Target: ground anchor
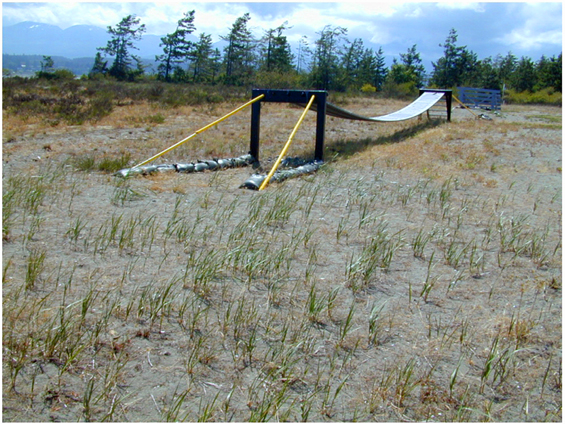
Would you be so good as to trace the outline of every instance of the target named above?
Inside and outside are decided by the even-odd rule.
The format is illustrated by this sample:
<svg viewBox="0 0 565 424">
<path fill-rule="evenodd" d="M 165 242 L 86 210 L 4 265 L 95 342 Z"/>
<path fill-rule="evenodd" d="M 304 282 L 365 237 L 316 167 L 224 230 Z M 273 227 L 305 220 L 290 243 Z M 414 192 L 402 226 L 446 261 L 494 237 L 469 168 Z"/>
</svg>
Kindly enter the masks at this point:
<svg viewBox="0 0 565 424">
<path fill-rule="evenodd" d="M 274 172 L 270 179 L 271 182 L 281 182 L 287 180 L 285 179 L 293 178 L 313 173 L 319 170 L 324 163 L 323 161 L 315 161 L 309 162 L 305 162 L 301 165 L 291 168 L 284 169 Z M 253 174 L 239 187 L 254 190 L 260 190 L 261 187 L 267 179 L 267 174 Z M 285 167 L 285 160 L 282 160 L 281 166 Z"/>
<path fill-rule="evenodd" d="M 138 166 L 131 168 L 123 169 L 115 173 L 116 176 L 127 177 L 138 175 L 148 175 L 153 173 L 174 171 L 178 172 L 187 173 L 210 171 L 232 168 L 243 167 L 256 164 L 257 162 L 253 156 L 249 154 L 237 157 L 225 159 L 201 160 L 196 162 L 186 163 Z"/>
</svg>

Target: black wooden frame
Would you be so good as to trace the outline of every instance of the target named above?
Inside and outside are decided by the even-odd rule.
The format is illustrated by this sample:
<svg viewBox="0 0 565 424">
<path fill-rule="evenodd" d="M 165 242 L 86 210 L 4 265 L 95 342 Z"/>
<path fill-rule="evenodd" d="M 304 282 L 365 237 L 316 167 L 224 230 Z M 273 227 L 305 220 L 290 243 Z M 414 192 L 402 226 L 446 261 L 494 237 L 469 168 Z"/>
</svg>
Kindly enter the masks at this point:
<svg viewBox="0 0 565 424">
<path fill-rule="evenodd" d="M 258 162 L 259 158 L 260 126 L 261 102 L 269 102 L 307 104 L 312 95 L 316 95 L 315 100 L 317 114 L 315 156 L 315 160 L 323 161 L 324 151 L 325 130 L 327 91 L 323 90 L 253 89 L 252 94 L 253 99 L 264 94 L 264 98 L 252 104 L 250 146 L 250 153 Z M 420 95 L 425 92 L 440 92 L 444 93 L 446 103 L 447 115 L 447 121 L 451 121 L 452 90 L 446 89 L 420 89 Z"/>
<path fill-rule="evenodd" d="M 315 159 L 323 162 L 323 155 L 325 132 L 326 106 L 327 91 L 321 90 L 287 90 L 265 89 L 252 89 L 252 98 L 262 95 L 266 96 L 252 105 L 250 147 L 250 153 L 257 161 L 259 159 L 260 124 L 261 102 L 276 102 L 295 103 L 307 105 L 312 95 L 316 96 L 314 102 L 316 105 L 317 116 L 316 135 Z"/>
</svg>

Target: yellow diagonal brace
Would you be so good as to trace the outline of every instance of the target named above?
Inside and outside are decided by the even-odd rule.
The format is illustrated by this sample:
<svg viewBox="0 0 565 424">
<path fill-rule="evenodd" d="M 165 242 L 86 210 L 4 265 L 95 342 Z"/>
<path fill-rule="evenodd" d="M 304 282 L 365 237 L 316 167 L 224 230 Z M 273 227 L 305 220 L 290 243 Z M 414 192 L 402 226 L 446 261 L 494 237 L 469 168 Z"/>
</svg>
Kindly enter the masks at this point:
<svg viewBox="0 0 565 424">
<path fill-rule="evenodd" d="M 203 132 L 224 120 L 245 108 L 266 96 L 262 93 L 261 95 L 253 99 L 241 106 L 222 117 L 200 129 L 195 132 L 189 136 L 166 149 L 150 158 L 136 165 L 131 169 L 137 168 L 146 164 L 152 161 L 173 150 L 192 138 L 197 135 Z"/>
<path fill-rule="evenodd" d="M 286 153 L 290 145 L 295 134 L 305 117 L 313 102 L 315 98 L 315 95 L 312 95 L 309 102 L 306 107 L 297 123 L 294 128 L 288 140 L 271 170 L 259 188 L 259 190 L 263 190 L 267 185 L 269 181 L 274 174 L 279 165 Z"/>
<path fill-rule="evenodd" d="M 452 95 L 453 99 L 455 100 L 465 108 L 471 113 L 478 119 L 479 119 L 479 116 L 474 113 L 471 109 L 464 104 L 454 95 Z"/>
</svg>

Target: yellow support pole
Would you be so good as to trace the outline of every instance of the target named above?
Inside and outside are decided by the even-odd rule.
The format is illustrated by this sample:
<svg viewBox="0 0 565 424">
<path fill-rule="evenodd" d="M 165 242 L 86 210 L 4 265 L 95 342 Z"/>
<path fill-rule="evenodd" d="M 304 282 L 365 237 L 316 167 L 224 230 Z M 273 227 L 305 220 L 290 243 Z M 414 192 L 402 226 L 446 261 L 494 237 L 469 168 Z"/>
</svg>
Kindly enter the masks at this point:
<svg viewBox="0 0 565 424">
<path fill-rule="evenodd" d="M 469 108 L 464 104 L 454 95 L 451 96 L 460 104 L 476 117 L 478 120 L 479 118 L 480 117 L 473 112 L 472 112 L 470 108 Z"/>
<path fill-rule="evenodd" d="M 259 188 L 259 190 L 263 190 L 267 185 L 270 179 L 271 179 L 290 146 L 290 145 L 295 134 L 305 117 L 313 102 L 315 98 L 315 95 L 312 95 L 306 107 L 297 123 L 294 128 L 288 140 L 268 175 Z"/>
<path fill-rule="evenodd" d="M 178 147 L 187 141 L 199 134 L 214 126 L 224 120 L 238 112 L 266 96 L 262 93 L 261 95 L 253 99 L 241 106 L 222 117 L 200 129 L 195 132 L 189 136 L 166 149 L 150 158 L 136 165 L 131 169 L 137 168 L 151 162 L 156 159 Z"/>
</svg>

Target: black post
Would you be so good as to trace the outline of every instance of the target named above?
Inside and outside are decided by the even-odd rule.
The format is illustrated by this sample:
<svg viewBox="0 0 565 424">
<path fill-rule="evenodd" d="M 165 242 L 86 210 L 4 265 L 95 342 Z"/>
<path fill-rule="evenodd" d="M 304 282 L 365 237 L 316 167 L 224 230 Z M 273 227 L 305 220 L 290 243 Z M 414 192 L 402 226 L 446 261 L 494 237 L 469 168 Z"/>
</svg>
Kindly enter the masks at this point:
<svg viewBox="0 0 565 424">
<path fill-rule="evenodd" d="M 251 124 L 250 145 L 250 153 L 256 161 L 259 161 L 259 150 L 260 128 L 260 121 L 261 105 L 261 101 L 258 101 L 252 104 Z M 254 93 L 252 98 L 256 97 Z"/>
<path fill-rule="evenodd" d="M 451 121 L 452 103 L 452 91 L 450 90 L 445 93 L 446 98 L 447 116 L 447 120 L 450 121 Z"/>
<path fill-rule="evenodd" d="M 439 92 L 444 93 L 446 103 L 447 121 L 451 121 L 451 117 L 452 95 L 452 90 L 450 89 L 420 89 L 419 91 L 419 95 L 421 95 L 425 92 Z"/>
<path fill-rule="evenodd" d="M 325 128 L 326 108 L 326 102 L 327 92 L 320 92 L 316 94 L 317 108 L 317 114 L 316 137 L 315 156 L 315 160 L 323 161 L 324 155 Z"/>
</svg>

